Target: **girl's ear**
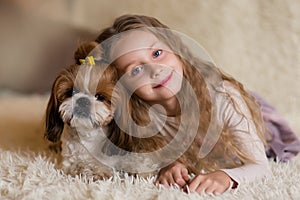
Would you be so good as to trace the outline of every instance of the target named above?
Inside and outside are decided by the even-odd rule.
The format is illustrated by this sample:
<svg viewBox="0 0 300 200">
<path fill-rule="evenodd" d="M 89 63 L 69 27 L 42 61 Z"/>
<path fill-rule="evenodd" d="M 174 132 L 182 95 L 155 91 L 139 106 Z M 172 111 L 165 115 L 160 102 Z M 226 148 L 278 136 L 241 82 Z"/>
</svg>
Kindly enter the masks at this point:
<svg viewBox="0 0 300 200">
<path fill-rule="evenodd" d="M 59 103 L 57 98 L 56 97 L 56 91 L 55 87 L 56 83 L 54 83 L 49 101 L 47 107 L 46 113 L 45 130 L 44 137 L 50 141 L 53 142 L 55 142 L 59 140 L 62 133 L 64 127 L 64 123 L 61 118 L 60 116 L 59 109 Z"/>
</svg>

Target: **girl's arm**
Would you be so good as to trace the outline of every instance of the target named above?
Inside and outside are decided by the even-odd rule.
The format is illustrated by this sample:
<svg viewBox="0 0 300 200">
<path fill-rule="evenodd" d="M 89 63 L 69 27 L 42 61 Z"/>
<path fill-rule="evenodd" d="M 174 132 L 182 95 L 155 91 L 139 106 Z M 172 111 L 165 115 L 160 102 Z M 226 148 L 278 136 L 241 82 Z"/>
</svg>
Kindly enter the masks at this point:
<svg viewBox="0 0 300 200">
<path fill-rule="evenodd" d="M 266 177 L 271 175 L 271 172 L 263 143 L 259 137 L 256 132 L 256 128 L 248 108 L 241 95 L 238 90 L 237 90 L 226 81 L 224 84 L 225 91 L 231 96 L 231 101 L 226 98 L 224 98 L 223 104 L 220 109 L 220 114 L 223 113 L 221 118 L 223 121 L 223 123 L 227 123 L 231 132 L 233 137 L 238 140 L 240 144 L 240 148 L 251 157 L 254 161 L 254 163 L 247 163 L 240 167 L 231 169 L 222 169 L 222 171 L 229 175 L 237 184 L 254 181 L 256 179 Z"/>
<path fill-rule="evenodd" d="M 239 148 L 250 157 L 253 159 L 254 163 L 246 163 L 240 167 L 229 169 L 223 169 L 213 172 L 205 174 L 199 174 L 188 184 L 190 191 L 195 191 L 199 193 L 205 192 L 206 193 L 214 193 L 212 194 L 222 193 L 228 189 L 237 187 L 240 183 L 250 182 L 260 178 L 267 177 L 272 174 L 269 165 L 265 152 L 263 143 L 256 132 L 256 128 L 249 110 L 238 90 L 233 87 L 229 82 L 224 82 L 224 92 L 217 96 L 216 98 L 218 114 L 217 114 L 221 124 L 228 126 L 232 139 L 239 142 Z"/>
</svg>

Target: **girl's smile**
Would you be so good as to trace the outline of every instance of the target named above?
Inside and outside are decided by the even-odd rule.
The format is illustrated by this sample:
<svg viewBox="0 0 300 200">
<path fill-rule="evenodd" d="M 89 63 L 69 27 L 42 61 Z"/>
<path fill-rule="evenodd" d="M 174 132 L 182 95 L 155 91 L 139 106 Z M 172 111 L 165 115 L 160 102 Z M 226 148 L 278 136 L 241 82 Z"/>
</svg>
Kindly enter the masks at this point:
<svg viewBox="0 0 300 200">
<path fill-rule="evenodd" d="M 159 88 L 164 86 L 168 84 L 168 83 L 172 77 L 173 73 L 173 70 L 170 75 L 169 75 L 158 84 L 152 88 L 156 89 L 154 88 Z"/>
</svg>

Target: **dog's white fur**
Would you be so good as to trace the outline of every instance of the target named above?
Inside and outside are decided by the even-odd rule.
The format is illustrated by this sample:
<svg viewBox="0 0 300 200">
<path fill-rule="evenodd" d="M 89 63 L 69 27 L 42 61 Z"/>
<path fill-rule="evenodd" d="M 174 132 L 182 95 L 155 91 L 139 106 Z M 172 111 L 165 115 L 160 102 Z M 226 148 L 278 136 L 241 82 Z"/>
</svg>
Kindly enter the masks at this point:
<svg viewBox="0 0 300 200">
<path fill-rule="evenodd" d="M 83 174 L 94 179 L 100 179 L 111 176 L 112 169 L 96 159 L 91 150 L 100 148 L 103 143 L 99 142 L 99 138 L 103 138 L 104 142 L 106 138 L 105 132 L 107 132 L 106 124 L 112 120 L 112 112 L 103 102 L 97 102 L 96 98 L 82 93 L 78 93 L 71 98 L 63 102 L 59 108 L 62 118 L 65 123 L 65 127 L 61 138 L 62 146 L 62 150 L 61 154 L 63 158 L 62 164 L 62 168 L 65 173 L 73 175 L 79 174 Z M 78 99 L 83 97 L 89 99 L 92 104 L 91 108 L 91 113 L 89 117 L 81 118 L 72 116 L 75 108 L 73 105 Z"/>
</svg>

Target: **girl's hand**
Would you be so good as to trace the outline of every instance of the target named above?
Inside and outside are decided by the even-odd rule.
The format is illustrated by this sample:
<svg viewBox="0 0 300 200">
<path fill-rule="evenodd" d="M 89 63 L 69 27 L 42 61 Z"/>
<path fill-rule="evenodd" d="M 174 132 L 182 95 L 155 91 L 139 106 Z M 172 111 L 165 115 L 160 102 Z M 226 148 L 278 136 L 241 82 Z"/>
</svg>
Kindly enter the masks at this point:
<svg viewBox="0 0 300 200">
<path fill-rule="evenodd" d="M 158 175 L 158 177 L 156 181 L 155 182 L 156 186 L 157 184 L 161 184 L 167 187 L 171 186 L 176 184 L 181 187 L 185 186 L 188 182 L 189 181 L 188 172 L 187 168 L 181 163 L 177 161 L 166 167 L 161 169 Z"/>
<path fill-rule="evenodd" d="M 196 192 L 200 194 L 204 192 L 207 194 L 211 194 L 215 195 L 224 193 L 232 184 L 232 180 L 231 179 L 225 172 L 219 170 L 206 174 L 199 174 L 194 177 L 194 178 L 188 185 L 190 192 Z"/>
</svg>

